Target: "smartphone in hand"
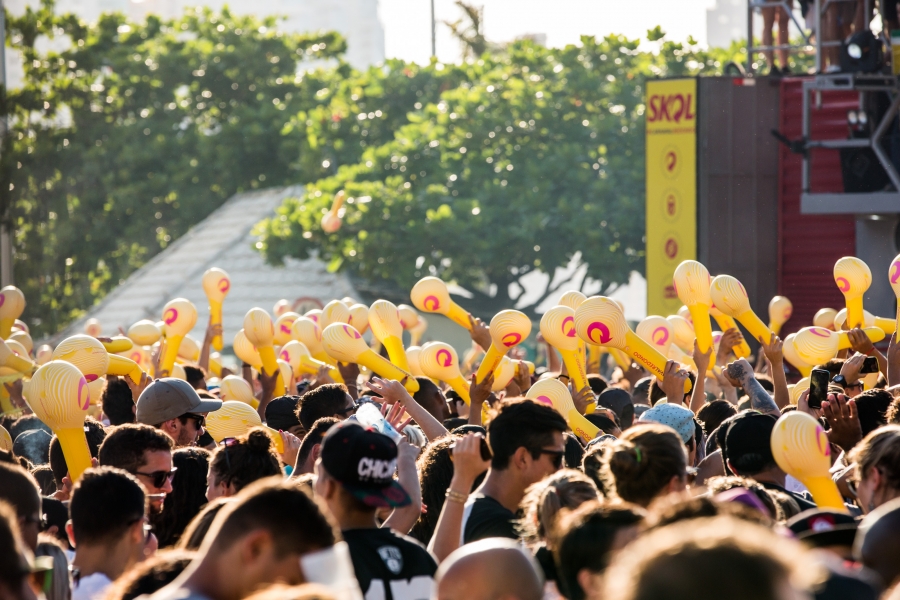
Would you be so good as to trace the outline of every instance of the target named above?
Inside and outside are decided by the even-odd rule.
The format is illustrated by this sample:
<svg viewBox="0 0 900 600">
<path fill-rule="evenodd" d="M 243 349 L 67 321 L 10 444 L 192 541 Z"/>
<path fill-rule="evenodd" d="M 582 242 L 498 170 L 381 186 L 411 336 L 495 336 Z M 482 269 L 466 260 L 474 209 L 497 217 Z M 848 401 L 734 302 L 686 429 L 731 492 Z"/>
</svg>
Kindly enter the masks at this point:
<svg viewBox="0 0 900 600">
<path fill-rule="evenodd" d="M 808 400 L 808 404 L 810 408 L 818 409 L 822 407 L 822 402 L 827 399 L 828 387 L 831 378 L 829 371 L 822 369 L 813 369 L 810 375 L 810 384 Z"/>
</svg>

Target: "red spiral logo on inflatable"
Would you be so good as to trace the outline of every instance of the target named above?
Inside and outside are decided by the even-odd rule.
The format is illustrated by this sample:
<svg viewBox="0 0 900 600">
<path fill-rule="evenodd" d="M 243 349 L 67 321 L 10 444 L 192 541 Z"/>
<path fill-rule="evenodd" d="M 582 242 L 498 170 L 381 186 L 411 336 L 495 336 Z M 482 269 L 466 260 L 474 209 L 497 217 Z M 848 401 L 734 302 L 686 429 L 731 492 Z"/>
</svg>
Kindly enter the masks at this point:
<svg viewBox="0 0 900 600">
<path fill-rule="evenodd" d="M 285 361 L 289 363 L 290 363 L 290 356 L 288 352 L 283 350 L 278 357 Z"/>
<path fill-rule="evenodd" d="M 539 395 L 534 399 L 541 403 L 545 404 L 552 407 L 553 405 L 551 399 L 548 397 L 543 395 Z"/>
<path fill-rule="evenodd" d="M 86 379 L 82 377 L 79 382 L 77 397 L 78 404 L 81 410 L 86 410 L 89 408 L 90 400 L 90 393 Z M 84 397 L 82 398 L 83 393 Z"/>
<path fill-rule="evenodd" d="M 669 330 L 665 327 L 658 327 L 652 332 L 651 338 L 656 345 L 662 346 L 668 341 L 669 335 Z"/>
<path fill-rule="evenodd" d="M 831 333 L 828 329 L 813 327 L 810 329 L 810 333 L 819 337 L 827 338 L 831 338 Z"/>
<path fill-rule="evenodd" d="M 890 280 L 891 284 L 896 284 L 900 278 L 900 260 L 892 264 L 893 269 L 893 273 L 891 275 Z M 0 295 L 0 306 L 2 306 L 2 295 Z"/>
<path fill-rule="evenodd" d="M 0 293 L 0 307 L 2 307 L 5 301 L 5 295 L 4 293 Z"/>
<path fill-rule="evenodd" d="M 611 339 L 611 334 L 608 327 L 604 323 L 598 322 L 592 322 L 587 329 L 587 336 L 596 343 L 601 344 L 607 344 Z M 599 331 L 599 338 L 595 338 L 595 331 Z"/>
<path fill-rule="evenodd" d="M 359 333 L 354 329 L 351 328 L 347 325 L 343 325 L 343 328 L 347 334 L 349 336 L 355 339 L 360 339 L 361 337 Z"/>
<path fill-rule="evenodd" d="M 436 353 L 435 357 L 438 363 L 445 367 L 450 367 L 453 363 L 452 355 L 449 351 L 445 349 L 441 349 Z"/>
<path fill-rule="evenodd" d="M 86 381 L 87 382 L 91 383 L 96 380 L 100 377 L 96 374 L 88 374 L 83 376 L 83 377 Z"/>
<path fill-rule="evenodd" d="M 516 345 L 521 342 L 522 336 L 518 333 L 513 332 L 507 334 L 502 337 L 502 344 L 508 348 Z"/>
<path fill-rule="evenodd" d="M 168 325 L 170 325 L 176 321 L 178 317 L 178 313 L 177 309 L 173 308 L 168 308 L 163 316 L 163 321 Z"/>
<path fill-rule="evenodd" d="M 835 281 L 836 281 L 838 288 L 844 293 L 848 292 L 851 286 L 849 282 L 846 278 L 842 277 L 838 277 Z"/>
<path fill-rule="evenodd" d="M 220 292 L 227 293 L 230 289 L 230 279 L 222 277 L 219 281 L 217 285 Z"/>
<path fill-rule="evenodd" d="M 820 452 L 826 457 L 830 457 L 831 451 L 830 444 L 828 440 L 827 436 L 824 431 L 821 427 L 817 426 L 816 431 L 816 441 Z"/>
<path fill-rule="evenodd" d="M 440 307 L 440 301 L 437 297 L 433 295 L 428 295 L 423 301 L 423 306 L 426 310 L 433 311 L 437 311 Z"/>
<path fill-rule="evenodd" d="M 292 331 L 291 327 L 286 323 L 281 323 L 280 328 L 281 332 L 287 335 L 290 335 Z"/>
<path fill-rule="evenodd" d="M 576 337 L 576 334 L 574 322 L 574 317 L 568 315 L 563 321 L 562 326 L 562 330 L 565 335 L 572 338 Z"/>
</svg>

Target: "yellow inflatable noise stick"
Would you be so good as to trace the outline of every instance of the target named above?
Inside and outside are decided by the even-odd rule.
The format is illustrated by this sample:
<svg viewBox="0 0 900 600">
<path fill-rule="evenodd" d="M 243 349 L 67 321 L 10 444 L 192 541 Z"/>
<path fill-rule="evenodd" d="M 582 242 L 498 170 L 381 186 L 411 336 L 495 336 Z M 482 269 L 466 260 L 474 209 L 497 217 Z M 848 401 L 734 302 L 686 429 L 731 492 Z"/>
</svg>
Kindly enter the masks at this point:
<svg viewBox="0 0 900 600">
<path fill-rule="evenodd" d="M 872 281 L 871 271 L 865 262 L 855 257 L 842 257 L 835 263 L 833 271 L 835 283 L 844 296 L 848 313 L 848 328 L 864 327 L 863 304 L 863 295 L 870 286 Z"/>
<path fill-rule="evenodd" d="M 503 356 L 498 366 L 494 372 L 494 379 L 492 387 L 492 392 L 499 392 L 504 390 L 509 384 L 515 376 L 519 362 L 511 359 L 507 356 Z"/>
<path fill-rule="evenodd" d="M 127 357 L 115 354 L 110 354 L 106 375 L 127 376 L 138 385 L 144 372 L 137 362 Z"/>
<path fill-rule="evenodd" d="M 373 334 L 385 347 L 392 362 L 403 371 L 410 372 L 409 364 L 402 342 L 403 329 L 398 308 L 392 303 L 386 300 L 376 300 L 370 307 L 368 313 L 369 325 Z"/>
<path fill-rule="evenodd" d="M 53 350 L 51 346 L 47 344 L 44 344 L 38 347 L 35 357 L 35 361 L 38 366 L 42 365 L 51 360 Z"/>
<path fill-rule="evenodd" d="M 458 355 L 453 347 L 443 342 L 431 342 L 422 346 L 419 356 L 419 363 L 424 374 L 428 377 L 446 382 L 468 405 L 470 402 L 469 383 L 460 372 Z"/>
<path fill-rule="evenodd" d="M 402 328 L 407 331 L 413 329 L 418 324 L 419 316 L 417 311 L 411 306 L 404 304 L 397 305 L 397 307 Z"/>
<path fill-rule="evenodd" d="M 279 454 L 284 452 L 284 446 L 283 439 L 278 431 L 264 426 L 256 410 L 248 404 L 241 401 L 231 400 L 223 402 L 221 408 L 208 414 L 206 418 L 206 429 L 217 443 L 227 438 L 239 437 L 245 435 L 254 427 L 263 427 L 272 438 L 274 447 Z"/>
<path fill-rule="evenodd" d="M 885 318 L 872 315 L 869 311 L 863 310 L 863 323 L 862 328 L 877 327 L 881 329 L 887 334 L 893 334 L 896 330 L 896 322 L 895 318 Z M 852 328 L 847 325 L 847 309 L 843 308 L 835 314 L 833 324 L 833 331 L 850 330 Z"/>
<path fill-rule="evenodd" d="M 325 328 L 322 334 L 322 343 L 326 351 L 332 358 L 344 362 L 353 362 L 365 367 L 383 377 L 400 381 L 406 379 L 405 388 L 411 393 L 418 391 L 419 386 L 414 376 L 408 372 L 403 370 L 374 352 L 368 347 L 357 330 L 348 324 L 334 323 Z"/>
<path fill-rule="evenodd" d="M 810 378 L 807 376 L 801 379 L 794 385 L 789 387 L 790 403 L 796 406 L 802 393 L 810 388 Z"/>
<path fill-rule="evenodd" d="M 576 333 L 587 342 L 607 346 L 621 350 L 646 368 L 660 380 L 664 380 L 664 371 L 667 360 L 665 356 L 630 330 L 619 305 L 610 298 L 599 296 L 587 299 L 574 313 Z M 684 385 L 685 394 L 691 391 L 691 384 L 689 378 Z"/>
<path fill-rule="evenodd" d="M 0 449 L 8 452 L 12 452 L 13 448 L 13 441 L 10 434 L 8 430 L 1 425 L 0 426 Z"/>
<path fill-rule="evenodd" d="M 127 332 L 127 336 L 136 344 L 140 346 L 151 346 L 161 339 L 162 335 L 162 331 L 158 327 L 155 322 L 145 319 L 137 322 L 130 326 Z"/>
<path fill-rule="evenodd" d="M 0 340 L 0 366 L 5 366 L 21 373 L 28 374 L 32 373 L 35 368 L 35 364 L 27 358 L 17 355 L 4 340 Z"/>
<path fill-rule="evenodd" d="M 87 382 L 80 370 L 74 365 L 66 361 L 52 360 L 39 368 L 32 377 L 26 402 L 37 417 L 51 428 L 58 438 L 73 482 L 77 481 L 85 470 L 91 468 L 91 457 L 84 431 L 84 422 L 90 403 L 90 396 Z"/>
<path fill-rule="evenodd" d="M 898 300 L 896 316 L 896 321 L 897 323 L 895 327 L 900 327 L 900 254 L 893 259 L 888 272 L 888 276 L 890 284 Z"/>
<path fill-rule="evenodd" d="M 423 316 L 419 315 L 417 323 L 409 330 L 411 342 L 411 345 L 417 345 L 420 343 L 423 336 L 428 327 L 428 321 Z"/>
<path fill-rule="evenodd" d="M 290 302 L 286 299 L 280 299 L 274 304 L 273 309 L 273 315 L 277 318 L 281 316 L 285 313 L 291 311 L 292 306 Z"/>
<path fill-rule="evenodd" d="M 233 350 L 237 358 L 249 365 L 258 371 L 262 368 L 262 360 L 254 345 L 250 342 L 245 333 L 244 329 L 240 329 L 236 334 L 233 341 Z"/>
<path fill-rule="evenodd" d="M 427 377 L 421 368 L 420 359 L 421 347 L 417 346 L 411 346 L 406 349 L 406 353 L 411 373 L 417 377 Z"/>
<path fill-rule="evenodd" d="M 676 269 L 673 276 L 673 283 L 679 298 L 689 310 L 699 349 L 705 353 L 712 347 L 712 332 L 709 314 L 710 307 L 713 303 L 710 297 L 710 275 L 705 266 L 696 261 L 685 260 Z"/>
<path fill-rule="evenodd" d="M 350 306 L 349 310 L 350 314 L 349 324 L 358 330 L 364 336 L 369 327 L 369 309 L 366 305 L 357 303 Z"/>
<path fill-rule="evenodd" d="M 635 330 L 636 335 L 648 343 L 652 345 L 664 356 L 669 356 L 671 347 L 674 341 L 674 337 L 670 323 L 664 318 L 660 316 L 652 315 L 642 320 L 638 325 Z"/>
<path fill-rule="evenodd" d="M 715 305 L 721 312 L 734 318 L 744 326 L 754 339 L 769 342 L 772 332 L 758 317 L 752 310 L 745 288 L 736 278 L 726 275 L 720 275 L 713 279 L 710 288 L 710 294 Z"/>
<path fill-rule="evenodd" d="M 322 333 L 320 328 L 317 323 L 308 317 L 301 317 L 295 321 L 292 327 L 292 335 L 294 339 L 304 344 L 315 359 L 319 361 L 336 367 L 336 361 L 326 353 L 322 344 Z M 330 371 L 331 378 L 337 382 L 342 383 L 344 382 L 338 370 L 335 368 Z"/>
<path fill-rule="evenodd" d="M 9 285 L 0 289 L 0 338 L 5 339 L 9 338 L 13 326 L 15 322 L 24 311 L 26 304 L 24 295 L 17 287 Z"/>
<path fill-rule="evenodd" d="M 195 306 L 190 301 L 183 298 L 177 298 L 167 303 L 163 310 L 163 321 L 165 325 L 165 334 L 166 338 L 165 351 L 159 367 L 161 371 L 165 371 L 172 374 L 181 341 L 194 326 L 197 319 L 197 312 Z"/>
<path fill-rule="evenodd" d="M 540 321 L 540 330 L 545 340 L 557 350 L 560 354 L 576 390 L 580 390 L 588 385 L 585 365 L 582 353 L 578 350 L 580 339 L 575 332 L 574 315 L 574 310 L 567 306 L 560 305 L 547 310 Z"/>
<path fill-rule="evenodd" d="M 817 327 L 822 327 L 834 330 L 835 328 L 834 323 L 837 312 L 834 308 L 823 308 L 816 312 L 813 318 L 813 325 Z"/>
<path fill-rule="evenodd" d="M 344 303 L 339 300 L 333 300 L 325 305 L 319 318 L 318 323 L 319 327 L 323 330 L 329 325 L 335 323 L 345 323 L 349 324 L 351 318 L 351 314 L 348 307 Z"/>
<path fill-rule="evenodd" d="M 783 350 L 784 358 L 800 372 L 805 377 L 809 377 L 813 365 L 811 365 L 802 360 L 797 352 L 794 342 L 797 334 L 794 333 L 787 335 L 783 343 Z"/>
<path fill-rule="evenodd" d="M 723 332 L 731 328 L 737 328 L 735 321 L 731 316 L 725 314 L 713 305 L 710 308 L 710 313 L 722 330 Z M 743 341 L 732 349 L 736 357 L 741 358 L 748 358 L 751 354 L 751 350 L 746 341 Z"/>
<path fill-rule="evenodd" d="M 418 310 L 429 313 L 437 313 L 442 314 L 466 329 L 471 329 L 468 312 L 451 300 L 449 292 L 445 283 L 437 277 L 425 277 L 415 284 L 410 293 L 412 303 Z"/>
<path fill-rule="evenodd" d="M 210 320 L 213 325 L 222 325 L 222 306 L 225 298 L 230 290 L 230 278 L 225 271 L 216 267 L 207 270 L 202 277 L 202 286 L 207 297 L 210 313 Z M 212 341 L 212 345 L 216 350 L 221 351 L 223 347 L 223 341 L 221 335 L 216 335 Z"/>
<path fill-rule="evenodd" d="M 770 441 L 774 458 L 781 469 L 801 482 L 811 493 L 817 505 L 822 508 L 831 508 L 846 512 L 846 508 L 836 485 L 832 479 L 829 470 L 831 466 L 831 448 L 827 435 L 816 419 L 804 412 L 792 411 L 781 416 L 776 423 Z"/>
<path fill-rule="evenodd" d="M 228 375 L 220 381 L 220 396 L 223 401 L 238 401 L 249 405 L 254 409 L 258 408 L 259 402 L 254 395 L 250 384 L 241 377 L 233 375 Z"/>
<path fill-rule="evenodd" d="M 342 222 L 343 211 L 341 210 L 346 198 L 346 194 L 343 189 L 335 194 L 331 208 L 322 218 L 320 223 L 323 231 L 326 233 L 335 233 L 340 229 Z"/>
<path fill-rule="evenodd" d="M 835 332 L 824 328 L 808 327 L 798 331 L 792 342 L 800 360 L 811 365 L 823 364 L 835 356 L 839 350 L 850 348 L 851 343 L 847 332 Z M 878 342 L 885 338 L 884 331 L 876 327 L 862 329 L 867 337 L 874 342 Z"/>
<path fill-rule="evenodd" d="M 274 344 L 281 347 L 293 339 L 292 330 L 293 324 L 300 316 L 299 314 L 291 311 L 287 311 L 278 316 L 274 324 Z"/>
<path fill-rule="evenodd" d="M 769 317 L 769 328 L 778 336 L 782 326 L 791 318 L 793 311 L 793 306 L 791 302 L 787 297 L 776 295 L 770 302 L 768 307 Z"/>
<path fill-rule="evenodd" d="M 563 294 L 558 303 L 559 306 L 565 306 L 571 308 L 574 312 L 587 298 L 584 294 L 578 291 L 570 291 Z"/>
<path fill-rule="evenodd" d="M 84 331 L 85 334 L 95 337 L 100 337 L 102 334 L 102 326 L 99 320 L 95 318 L 90 318 L 85 322 Z"/>
<path fill-rule="evenodd" d="M 532 325 L 531 321 L 524 313 L 514 310 L 503 310 L 496 314 L 490 322 L 490 331 L 492 342 L 486 353 L 476 374 L 476 379 L 479 383 L 484 381 L 488 374 L 494 372 L 507 352 L 527 338 L 531 331 Z"/>
<path fill-rule="evenodd" d="M 550 406 L 560 413 L 567 422 L 574 433 L 586 443 L 595 438 L 600 431 L 598 427 L 594 425 L 578 412 L 574 405 L 572 398 L 567 387 L 556 379 L 545 379 L 537 382 L 526 392 L 526 398 Z"/>
<path fill-rule="evenodd" d="M 695 337 L 693 327 L 687 319 L 679 315 L 671 315 L 665 318 L 670 324 L 673 337 L 673 343 L 685 353 L 693 351 Z"/>
<path fill-rule="evenodd" d="M 245 334 L 250 343 L 254 345 L 262 361 L 263 368 L 267 374 L 272 375 L 280 372 L 274 349 L 274 326 L 270 315 L 262 308 L 254 307 L 247 312 L 243 322 Z M 282 377 L 277 379 L 273 397 L 278 397 L 284 395 L 286 387 L 289 382 L 284 381 Z"/>
<path fill-rule="evenodd" d="M 30 356 L 34 346 L 33 340 L 28 332 L 21 330 L 16 330 L 11 333 L 10 337 L 10 341 L 15 341 L 21 344 L 25 349 L 28 356 Z"/>
<path fill-rule="evenodd" d="M 319 319 L 322 313 L 322 309 L 312 309 L 303 314 L 303 316 L 313 321 L 314 323 L 319 324 Z"/>
<path fill-rule="evenodd" d="M 333 376 L 332 371 L 337 372 L 337 369 L 333 365 L 314 359 L 307 348 L 303 343 L 296 340 L 292 340 L 280 348 L 278 358 L 285 361 L 291 366 L 295 379 L 299 379 L 302 374 L 316 374 L 320 368 L 325 367 L 329 369 L 329 374 Z"/>
<path fill-rule="evenodd" d="M 125 352 L 132 349 L 134 345 L 133 341 L 127 337 L 123 336 L 115 336 L 106 341 L 101 340 L 101 343 L 109 354 L 116 354 L 121 352 Z"/>
</svg>

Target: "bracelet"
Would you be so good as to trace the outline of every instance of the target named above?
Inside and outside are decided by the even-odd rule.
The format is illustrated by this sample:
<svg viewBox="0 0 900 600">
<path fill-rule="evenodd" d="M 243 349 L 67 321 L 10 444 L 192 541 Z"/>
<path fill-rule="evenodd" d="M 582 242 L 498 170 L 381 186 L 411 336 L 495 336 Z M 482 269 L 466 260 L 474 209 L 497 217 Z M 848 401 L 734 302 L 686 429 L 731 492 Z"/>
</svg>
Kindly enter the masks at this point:
<svg viewBox="0 0 900 600">
<path fill-rule="evenodd" d="M 445 494 L 445 496 L 448 501 L 455 502 L 462 504 L 466 503 L 469 495 L 448 488 Z"/>
<path fill-rule="evenodd" d="M 562 378 L 570 379 L 569 375 L 561 374 L 557 377 L 557 379 Z"/>
</svg>

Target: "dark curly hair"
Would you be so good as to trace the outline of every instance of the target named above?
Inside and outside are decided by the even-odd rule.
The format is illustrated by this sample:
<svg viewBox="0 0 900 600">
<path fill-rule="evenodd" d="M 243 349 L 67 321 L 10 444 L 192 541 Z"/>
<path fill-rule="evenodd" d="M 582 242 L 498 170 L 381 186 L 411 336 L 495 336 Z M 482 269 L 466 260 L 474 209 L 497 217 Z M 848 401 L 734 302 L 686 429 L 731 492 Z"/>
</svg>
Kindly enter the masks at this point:
<svg viewBox="0 0 900 600">
<path fill-rule="evenodd" d="M 206 495 L 207 480 L 210 458 L 210 453 L 203 448 L 186 447 L 177 449 L 172 455 L 173 464 L 176 469 L 172 482 L 173 492 L 166 496 L 163 510 L 155 525 L 160 548 L 171 546 L 177 542 L 187 526 L 207 502 Z"/>
<path fill-rule="evenodd" d="M 234 486 L 236 492 L 258 479 L 274 475 L 282 475 L 281 464 L 280 460 L 274 449 L 270 435 L 263 428 L 253 428 L 245 435 L 237 438 L 229 445 L 219 444 L 213 454 L 210 463 L 210 469 L 214 474 L 217 481 Z"/>
</svg>

